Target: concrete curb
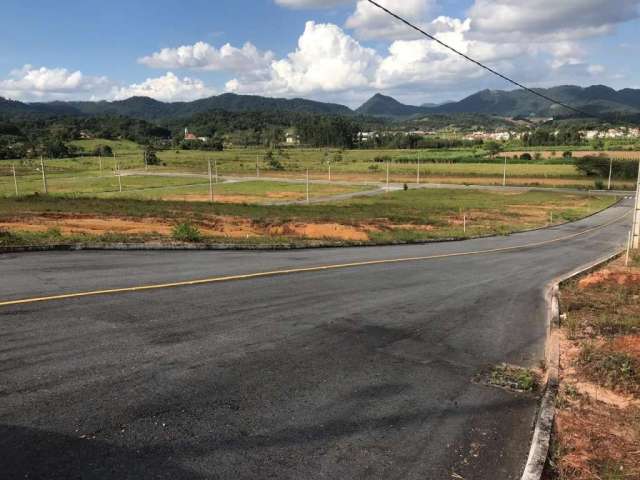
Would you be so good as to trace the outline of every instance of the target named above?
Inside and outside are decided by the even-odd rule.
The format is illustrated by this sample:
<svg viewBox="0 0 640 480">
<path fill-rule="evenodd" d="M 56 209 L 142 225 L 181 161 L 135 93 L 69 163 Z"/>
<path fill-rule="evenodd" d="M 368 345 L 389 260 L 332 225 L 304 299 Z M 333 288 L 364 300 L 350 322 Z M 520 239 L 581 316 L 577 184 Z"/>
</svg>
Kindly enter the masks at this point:
<svg viewBox="0 0 640 480">
<path fill-rule="evenodd" d="M 541 480 L 548 455 L 555 414 L 555 400 L 558 392 L 560 363 L 560 353 L 558 331 L 560 324 L 560 314 L 558 293 L 560 284 L 574 277 L 581 275 L 614 259 L 622 254 L 622 250 L 601 258 L 569 273 L 556 278 L 548 284 L 545 293 L 545 299 L 547 306 L 547 316 L 548 338 L 545 350 L 545 359 L 547 367 L 547 382 L 544 395 L 539 409 L 528 458 L 520 480 Z"/>
</svg>

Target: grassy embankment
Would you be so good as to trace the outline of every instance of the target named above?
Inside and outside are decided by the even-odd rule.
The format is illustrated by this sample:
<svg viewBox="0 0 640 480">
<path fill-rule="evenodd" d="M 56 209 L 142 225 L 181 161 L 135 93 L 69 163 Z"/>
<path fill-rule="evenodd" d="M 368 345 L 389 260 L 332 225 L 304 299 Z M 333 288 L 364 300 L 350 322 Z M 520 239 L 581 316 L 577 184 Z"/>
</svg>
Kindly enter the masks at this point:
<svg viewBox="0 0 640 480">
<path fill-rule="evenodd" d="M 56 243 L 83 241 L 144 241 L 176 238 L 174 226 L 184 224 L 196 227 L 199 234 L 189 240 L 232 243 L 299 243 L 318 242 L 375 243 L 408 242 L 447 238 L 462 238 L 487 234 L 502 234 L 549 224 L 552 216 L 554 223 L 574 220 L 610 205 L 615 199 L 611 197 L 583 196 L 547 192 L 507 193 L 466 190 L 422 190 L 418 189 L 321 204 L 268 206 L 253 204 L 236 204 L 118 199 L 79 198 L 45 195 L 0 199 L 0 245 Z M 463 216 L 467 218 L 467 231 L 463 231 Z"/>
<path fill-rule="evenodd" d="M 618 260 L 595 272 L 565 284 L 561 291 L 561 305 L 567 316 L 561 328 L 561 381 L 555 429 L 554 445 L 548 467 L 548 478 L 560 480 L 613 479 L 640 479 L 640 253 L 635 253 L 629 268 L 625 268 L 622 261 Z"/>
</svg>

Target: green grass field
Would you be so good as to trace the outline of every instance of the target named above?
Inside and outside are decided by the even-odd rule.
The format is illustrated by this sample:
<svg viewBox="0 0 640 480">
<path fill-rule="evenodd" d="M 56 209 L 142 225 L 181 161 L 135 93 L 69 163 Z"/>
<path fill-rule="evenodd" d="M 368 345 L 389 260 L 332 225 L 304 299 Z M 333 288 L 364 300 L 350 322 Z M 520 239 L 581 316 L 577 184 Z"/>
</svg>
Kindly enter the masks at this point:
<svg viewBox="0 0 640 480">
<path fill-rule="evenodd" d="M 258 170 L 262 177 L 293 178 L 302 179 L 308 169 L 312 179 L 329 180 L 329 169 L 332 179 L 358 183 L 386 181 L 388 166 L 390 182 L 417 183 L 419 169 L 421 182 L 467 184 L 501 185 L 504 165 L 486 157 L 483 149 L 399 150 L 284 149 L 273 153 L 273 162 L 268 159 L 264 149 L 244 149 L 231 149 L 219 152 L 180 150 L 168 150 L 157 152 L 161 164 L 147 167 L 150 173 L 191 173 L 206 174 L 209 160 L 213 163 L 220 176 L 255 176 Z M 109 195 L 120 189 L 114 172 L 117 166 L 124 172 L 144 172 L 143 148 L 129 141 L 81 140 L 72 143 L 91 153 L 98 145 L 107 144 L 113 148 L 116 157 L 102 158 L 89 156 L 70 159 L 46 160 L 45 164 L 50 192 L 85 195 L 93 193 Z M 571 163 L 556 163 L 543 160 L 528 162 L 513 159 L 507 163 L 507 185 L 592 188 L 597 178 L 584 176 Z M 15 161 L 0 161 L 0 195 L 15 194 L 11 166 L 15 165 L 19 192 L 23 195 L 43 191 L 39 159 Z M 165 186 L 168 190 L 182 187 L 194 183 L 193 179 L 162 177 L 154 179 L 123 177 L 126 190 Z M 633 189 L 634 181 L 614 179 L 614 188 Z M 162 195 L 150 195 L 145 198 L 158 198 Z"/>
</svg>

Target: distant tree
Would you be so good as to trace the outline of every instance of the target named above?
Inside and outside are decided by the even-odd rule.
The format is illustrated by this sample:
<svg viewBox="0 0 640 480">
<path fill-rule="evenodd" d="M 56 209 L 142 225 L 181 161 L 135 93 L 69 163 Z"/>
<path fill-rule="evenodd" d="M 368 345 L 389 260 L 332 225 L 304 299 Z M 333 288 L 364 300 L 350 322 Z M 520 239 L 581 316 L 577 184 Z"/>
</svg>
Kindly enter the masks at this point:
<svg viewBox="0 0 640 480">
<path fill-rule="evenodd" d="M 108 145 L 99 145 L 94 149 L 93 154 L 94 156 L 98 156 L 111 157 L 113 154 L 112 148 Z"/>
<path fill-rule="evenodd" d="M 160 161 L 158 157 L 157 156 L 155 148 L 151 145 L 146 145 L 144 151 L 147 165 L 160 165 Z"/>
<path fill-rule="evenodd" d="M 503 150 L 503 149 L 502 145 L 495 141 L 490 141 L 485 143 L 484 147 L 491 157 L 494 157 Z"/>
</svg>

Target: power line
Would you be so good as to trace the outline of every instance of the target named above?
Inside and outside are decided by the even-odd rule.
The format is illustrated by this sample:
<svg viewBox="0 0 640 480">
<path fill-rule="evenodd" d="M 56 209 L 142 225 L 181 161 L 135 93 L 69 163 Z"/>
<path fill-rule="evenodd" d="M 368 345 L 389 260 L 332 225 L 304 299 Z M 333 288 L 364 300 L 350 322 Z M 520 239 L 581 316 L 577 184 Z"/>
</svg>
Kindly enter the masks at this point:
<svg viewBox="0 0 640 480">
<path fill-rule="evenodd" d="M 554 99 L 546 95 L 524 85 L 497 71 L 490 67 L 474 59 L 453 47 L 445 43 L 402 17 L 379 4 L 373 0 L 368 0 L 368 2 L 413 29 L 444 47 L 452 51 L 458 55 L 495 75 L 520 88 L 532 94 L 577 113 L 591 117 L 598 117 L 598 115 L 584 111 Z"/>
</svg>

